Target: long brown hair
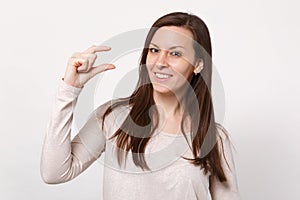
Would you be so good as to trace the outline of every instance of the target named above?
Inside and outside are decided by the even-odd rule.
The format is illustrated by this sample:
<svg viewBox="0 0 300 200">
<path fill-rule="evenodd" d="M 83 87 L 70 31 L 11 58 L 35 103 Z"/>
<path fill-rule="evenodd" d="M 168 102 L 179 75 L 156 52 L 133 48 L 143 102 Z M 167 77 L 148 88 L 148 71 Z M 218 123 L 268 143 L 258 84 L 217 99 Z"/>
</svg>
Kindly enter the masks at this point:
<svg viewBox="0 0 300 200">
<path fill-rule="evenodd" d="M 123 160 L 122 151 L 125 152 L 125 160 L 130 149 L 131 151 L 135 165 L 145 169 L 150 170 L 145 160 L 144 155 L 146 146 L 149 140 L 158 126 L 159 118 L 158 111 L 155 106 L 155 102 L 153 98 L 153 88 L 145 65 L 150 43 L 154 34 L 160 27 L 167 26 L 174 26 L 186 28 L 192 32 L 194 39 L 198 45 L 194 45 L 195 57 L 203 59 L 204 63 L 204 67 L 200 74 L 195 75 L 192 73 L 190 81 L 190 86 L 186 93 L 186 96 L 195 95 L 196 98 L 184 98 L 185 109 L 181 123 L 181 130 L 186 138 L 185 132 L 183 126 L 186 116 L 191 116 L 191 135 L 193 136 L 192 145 L 192 151 L 195 158 L 185 158 L 195 165 L 204 168 L 204 173 L 210 172 L 222 182 L 227 180 L 221 164 L 221 156 L 219 153 L 219 148 L 217 141 L 217 124 L 214 117 L 214 112 L 211 94 L 212 58 L 211 40 L 208 29 L 204 22 L 196 15 L 180 12 L 173 12 L 159 18 L 152 26 L 147 35 L 139 64 L 139 79 L 137 83 L 136 88 L 130 96 L 125 98 L 120 98 L 115 102 L 109 106 L 102 116 L 102 127 L 103 129 L 105 117 L 117 107 L 130 104 L 131 108 L 129 114 L 125 119 L 121 126 L 109 139 L 116 138 L 116 144 L 118 148 L 117 157 L 119 165 Z M 195 111 L 195 106 L 198 106 L 199 113 Z M 154 116 L 153 120 L 150 118 Z"/>
</svg>

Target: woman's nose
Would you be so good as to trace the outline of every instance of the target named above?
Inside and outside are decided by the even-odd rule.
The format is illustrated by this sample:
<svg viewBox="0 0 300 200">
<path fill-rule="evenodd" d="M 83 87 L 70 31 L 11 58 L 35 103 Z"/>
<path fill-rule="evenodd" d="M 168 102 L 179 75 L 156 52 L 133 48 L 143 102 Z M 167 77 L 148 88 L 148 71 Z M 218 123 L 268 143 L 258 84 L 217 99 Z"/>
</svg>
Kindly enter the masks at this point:
<svg viewBox="0 0 300 200">
<path fill-rule="evenodd" d="M 157 57 L 156 64 L 156 65 L 160 67 L 162 66 L 166 66 L 168 65 L 167 58 L 167 51 L 160 51 Z"/>
</svg>

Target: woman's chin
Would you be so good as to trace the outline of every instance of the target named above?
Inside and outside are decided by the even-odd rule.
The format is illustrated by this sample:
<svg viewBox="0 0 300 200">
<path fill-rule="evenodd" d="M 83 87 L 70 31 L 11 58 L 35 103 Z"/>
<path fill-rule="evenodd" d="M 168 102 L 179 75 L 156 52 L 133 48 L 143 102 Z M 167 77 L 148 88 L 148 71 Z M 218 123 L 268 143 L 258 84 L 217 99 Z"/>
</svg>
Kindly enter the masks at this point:
<svg viewBox="0 0 300 200">
<path fill-rule="evenodd" d="M 173 94 L 175 93 L 170 90 L 172 89 L 161 85 L 153 84 L 153 90 L 157 93 L 164 94 L 168 95 L 166 94 Z"/>
</svg>

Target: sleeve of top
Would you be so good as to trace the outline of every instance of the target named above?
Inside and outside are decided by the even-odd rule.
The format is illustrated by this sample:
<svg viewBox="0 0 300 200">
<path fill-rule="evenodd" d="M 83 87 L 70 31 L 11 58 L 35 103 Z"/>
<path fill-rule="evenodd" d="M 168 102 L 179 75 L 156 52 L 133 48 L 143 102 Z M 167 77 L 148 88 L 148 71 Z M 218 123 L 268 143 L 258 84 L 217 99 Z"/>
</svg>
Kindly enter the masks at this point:
<svg viewBox="0 0 300 200">
<path fill-rule="evenodd" d="M 225 128 L 220 125 L 217 124 L 217 129 L 219 133 L 219 137 L 220 137 L 223 143 L 223 144 L 218 140 L 219 145 L 219 149 L 221 156 L 221 161 L 223 169 L 227 179 L 227 182 L 220 182 L 217 178 L 213 177 L 210 177 L 210 190 L 212 198 L 212 200 L 240 200 L 241 198 L 239 192 L 236 174 L 234 160 L 228 133 Z M 224 150 L 224 155 L 222 151 L 222 150 Z"/>
<path fill-rule="evenodd" d="M 90 114 L 87 121 L 75 137 L 71 141 L 71 127 L 73 119 L 73 112 L 76 105 L 77 99 L 82 89 L 69 85 L 62 80 L 61 80 L 55 97 L 50 119 L 47 125 L 41 156 L 40 170 L 43 181 L 49 184 L 56 184 L 66 182 L 76 177 L 92 164 L 101 155 L 105 148 L 106 137 L 105 136 L 105 130 L 100 129 L 100 118 L 97 117 L 103 109 L 104 104 L 100 106 Z"/>
</svg>

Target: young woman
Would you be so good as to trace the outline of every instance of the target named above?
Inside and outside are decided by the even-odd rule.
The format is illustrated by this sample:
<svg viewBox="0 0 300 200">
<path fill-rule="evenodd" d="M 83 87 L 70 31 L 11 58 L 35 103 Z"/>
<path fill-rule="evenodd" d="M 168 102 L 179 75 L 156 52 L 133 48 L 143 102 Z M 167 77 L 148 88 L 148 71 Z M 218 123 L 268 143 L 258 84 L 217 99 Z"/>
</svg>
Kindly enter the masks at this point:
<svg viewBox="0 0 300 200">
<path fill-rule="evenodd" d="M 128 97 L 106 102 L 93 111 L 86 123 L 76 136 L 71 140 L 70 136 L 73 112 L 78 97 L 86 82 L 97 74 L 116 67 L 111 64 L 103 64 L 99 66 L 93 66 L 96 59 L 96 52 L 108 51 L 111 47 L 101 46 L 93 46 L 82 52 L 75 53 L 69 60 L 65 75 L 60 83 L 44 142 L 41 160 L 41 174 L 44 181 L 50 184 L 62 183 L 73 179 L 85 170 L 105 152 L 103 182 L 103 199 L 108 200 L 128 199 L 159 200 L 163 199 L 194 200 L 204 199 L 225 200 L 231 200 L 240 199 L 236 178 L 235 168 L 228 133 L 221 125 L 215 122 L 211 93 L 212 57 L 211 42 L 208 28 L 200 18 L 191 14 L 179 12 L 174 12 L 161 17 L 152 26 L 148 33 L 141 56 L 139 70 L 139 78 L 135 91 Z"/>
</svg>

